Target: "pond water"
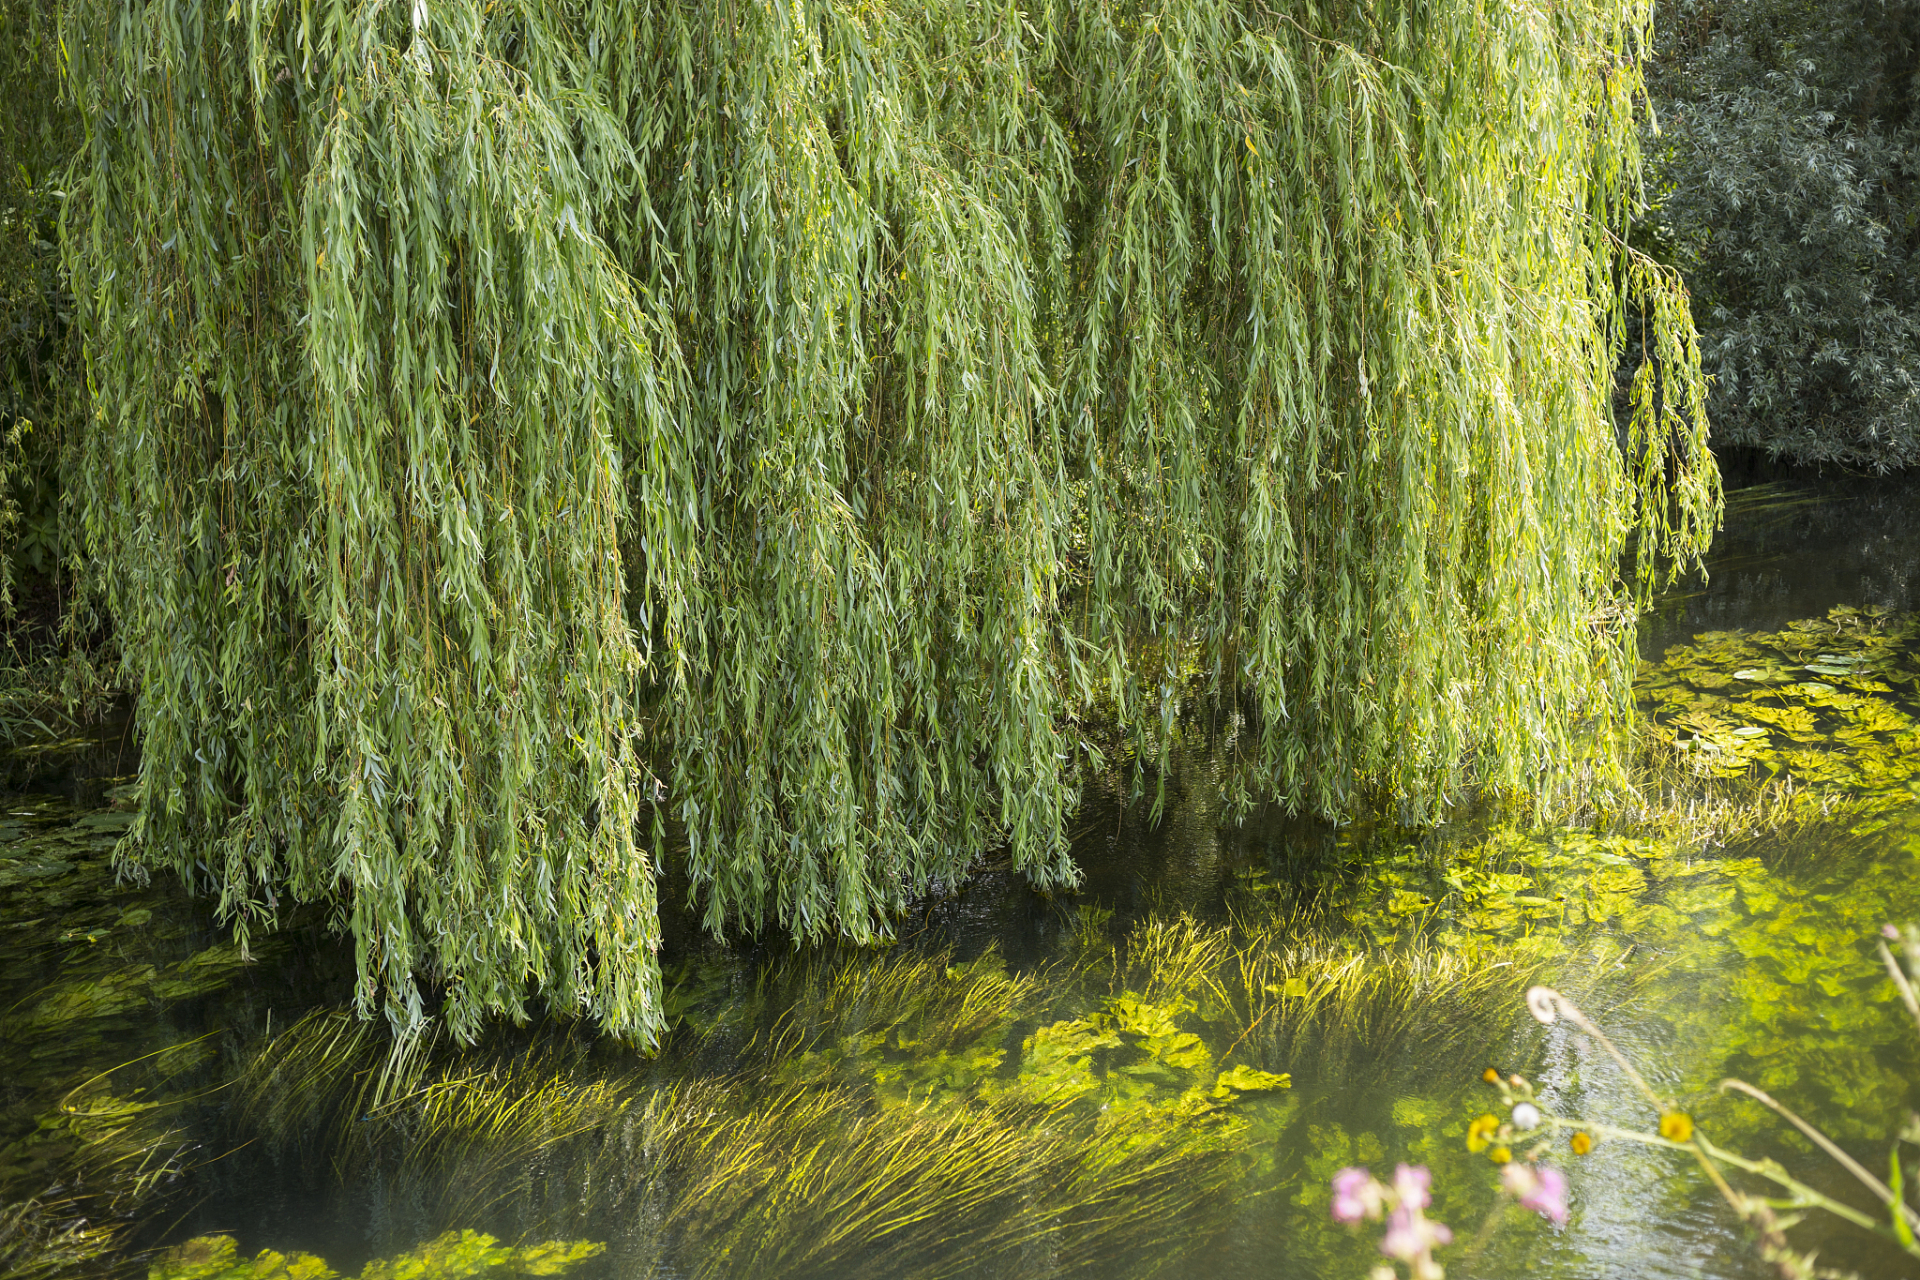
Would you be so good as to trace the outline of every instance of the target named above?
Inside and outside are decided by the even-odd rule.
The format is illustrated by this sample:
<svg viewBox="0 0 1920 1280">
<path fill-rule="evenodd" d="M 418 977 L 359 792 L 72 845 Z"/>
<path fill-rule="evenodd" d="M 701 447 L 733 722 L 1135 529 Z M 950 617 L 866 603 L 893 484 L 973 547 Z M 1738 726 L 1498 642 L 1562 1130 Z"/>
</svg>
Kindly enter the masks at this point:
<svg viewBox="0 0 1920 1280">
<path fill-rule="evenodd" d="M 993 859 L 958 893 L 925 903 L 886 951 L 717 945 L 670 921 L 672 1037 L 652 1059 L 561 1025 L 501 1029 L 472 1051 L 427 1038 L 395 1054 L 382 1031 L 339 1015 L 352 958 L 317 913 L 243 953 L 178 884 L 116 882 L 110 851 L 130 820 L 123 730 L 33 757 L 0 816 L 0 1274 L 118 1273 L 153 1266 L 156 1279 L 463 1275 L 959 1277 L 1185 1274 L 1358 1280 L 1378 1261 L 1376 1226 L 1352 1234 L 1329 1223 L 1329 1177 L 1343 1166 L 1428 1165 L 1452 1277 L 1757 1277 L 1766 1273 L 1721 1197 L 1683 1154 L 1615 1139 L 1575 1156 L 1559 1131 L 1545 1160 L 1568 1175 L 1570 1219 L 1561 1227 L 1499 1204 L 1499 1167 L 1465 1143 L 1474 1116 L 1503 1110 L 1482 1071 L 1521 1072 L 1551 1112 L 1648 1131 L 1659 1117 L 1590 1038 L 1526 1015 L 1525 988 L 1548 981 L 1582 1004 L 1644 1075 L 1722 1147 L 1777 1160 L 1811 1185 L 1865 1209 L 1869 1201 L 1761 1107 L 1715 1090 L 1731 1074 L 1768 1089 L 1878 1170 L 1918 1098 L 1920 1040 L 1874 950 L 1880 925 L 1920 918 L 1920 489 L 1908 483 L 1798 482 L 1737 492 L 1707 581 L 1682 584 L 1645 622 L 1640 689 L 1662 786 L 1684 801 L 1557 826 L 1330 827 L 1269 813 L 1223 822 L 1202 750 L 1181 761 L 1160 823 L 1112 789 L 1091 794 L 1075 834 L 1085 889 L 1049 901 Z M 1808 1222 L 1794 1237 L 1829 1264 L 1895 1275 L 1901 1255 L 1857 1230 Z"/>
</svg>

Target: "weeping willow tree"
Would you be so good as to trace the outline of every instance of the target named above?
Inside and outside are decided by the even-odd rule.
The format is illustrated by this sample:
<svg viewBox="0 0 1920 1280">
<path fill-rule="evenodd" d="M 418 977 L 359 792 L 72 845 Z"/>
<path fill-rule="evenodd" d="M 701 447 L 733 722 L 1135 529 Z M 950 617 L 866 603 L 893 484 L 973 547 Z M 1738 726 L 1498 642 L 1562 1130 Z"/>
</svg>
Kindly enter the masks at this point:
<svg viewBox="0 0 1920 1280">
<path fill-rule="evenodd" d="M 456 1033 L 536 998 L 642 1040 L 659 1030 L 655 879 L 664 849 L 680 849 L 707 925 L 874 938 L 900 906 L 1001 842 L 1036 886 L 1074 883 L 1062 829 L 1090 715 L 1155 741 L 1196 685 L 1232 720 L 1235 791 L 1326 812 L 1385 796 L 1428 815 L 1469 787 L 1533 791 L 1569 759 L 1573 720 L 1623 717 L 1631 639 L 1619 604 L 1660 558 L 1699 551 L 1718 502 L 1685 293 L 1625 246 L 1636 194 L 1645 0 L 1377 0 L 1277 12 L 1250 0 L 1108 0 L 1021 8 L 978 0 L 614 4 L 601 0 L 67 0 L 67 81 L 88 126 L 64 223 L 94 406 L 73 473 L 138 700 L 144 800 L 131 855 L 209 886 L 243 937 L 300 900 L 329 901 L 357 944 L 360 1008 L 417 1023 L 428 979 Z M 1628 312 L 1650 316 L 1629 422 L 1614 421 L 1614 383 Z"/>
</svg>

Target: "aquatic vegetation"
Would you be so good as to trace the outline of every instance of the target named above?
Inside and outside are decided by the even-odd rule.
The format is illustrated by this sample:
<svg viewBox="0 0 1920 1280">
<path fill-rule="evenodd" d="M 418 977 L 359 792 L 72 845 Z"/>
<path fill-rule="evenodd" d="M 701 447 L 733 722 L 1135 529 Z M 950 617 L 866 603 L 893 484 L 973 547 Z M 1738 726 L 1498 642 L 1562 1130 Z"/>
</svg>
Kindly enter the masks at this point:
<svg viewBox="0 0 1920 1280">
<path fill-rule="evenodd" d="M 131 883 L 116 876 L 114 854 L 134 815 L 118 808 L 84 813 L 50 797 L 13 797 L 0 812 L 0 968 L 6 979 L 7 1003 L 0 1007 L 0 1272 L 25 1278 L 93 1274 L 120 1257 L 131 1229 L 146 1224 L 190 1163 L 182 1099 L 196 1090 L 217 1046 L 165 1016 L 182 1005 L 219 998 L 248 963 L 229 940 L 208 931 L 209 913 L 174 886 Z"/>
<path fill-rule="evenodd" d="M 1839 1142 L 1880 1141 L 1907 1116 L 1920 1063 L 1911 1029 L 1892 1016 L 1854 939 L 1920 908 L 1920 811 L 1915 810 L 1920 658 L 1916 618 L 1847 608 L 1772 633 L 1709 634 L 1641 670 L 1648 723 L 1638 775 L 1640 794 L 1582 827 L 1475 824 L 1407 836 L 1357 830 L 1339 846 L 1353 851 L 1293 885 L 1247 883 L 1242 914 L 1269 912 L 1336 937 L 1369 941 L 1383 956 L 1416 943 L 1448 956 L 1591 984 L 1582 996 L 1631 1015 L 1640 1034 L 1663 1046 L 1658 1072 L 1672 1098 L 1647 1118 L 1655 1139 L 1687 1143 L 1706 1124 L 1725 1149 L 1778 1146 L 1760 1116 L 1717 1098 L 1710 1083 L 1732 1070 L 1771 1094 L 1803 1097 Z M 1518 1093 L 1505 1099 L 1512 1115 L 1497 1117 L 1443 1086 L 1402 1084 L 1393 1118 L 1458 1116 L 1453 1149 L 1385 1123 L 1368 1135 L 1322 1127 L 1313 1136 L 1328 1152 L 1285 1177 L 1301 1210 L 1325 1212 L 1327 1180 L 1342 1164 L 1376 1162 L 1394 1148 L 1432 1167 L 1449 1215 L 1483 1213 L 1484 1191 L 1463 1157 L 1494 1161 L 1516 1190 L 1559 1190 L 1540 1181 L 1542 1103 Z M 1560 1115 L 1583 1090 L 1588 1068 L 1556 1048 Z M 1604 1131 L 1561 1129 L 1553 1144 L 1574 1157 L 1590 1155 Z M 1546 1265 L 1523 1239 L 1499 1244 L 1507 1268 Z M 1481 1051 L 1501 1043 L 1498 1012 L 1482 1021 Z M 1526 1039 L 1503 1052 L 1525 1059 L 1542 1051 Z M 1353 1265 L 1335 1250 L 1321 1266 L 1336 1272 Z M 1510 1009 L 1517 986 L 1492 993 Z M 1699 736 L 1721 747 L 1675 746 Z"/>
<path fill-rule="evenodd" d="M 0 817 L 0 910 L 14 924 L 0 933 L 0 965 L 9 978 L 10 1000 L 0 1010 L 0 1064 L 9 1074 L 11 1090 L 25 1094 L 29 1111 L 42 1109 L 103 1064 L 121 1060 L 116 1049 L 142 1043 L 133 1033 L 153 1010 L 212 994 L 227 985 L 251 960 L 232 942 L 205 937 L 208 914 L 174 887 L 124 882 L 116 873 L 115 852 L 135 816 L 118 808 L 77 814 L 67 805 L 43 799 L 16 799 Z M 152 1064 L 177 1074 L 196 1051 L 183 1035 L 171 1055 Z M 156 1047 L 147 1043 L 132 1056 L 144 1056 Z"/>
<path fill-rule="evenodd" d="M 1519 1273 L 1551 1245 L 1562 1206 L 1579 1222 L 1580 1172 L 1564 1187 L 1544 1170 L 1616 1146 L 1599 1131 L 1551 1126 L 1583 1092 L 1505 1098 L 1494 1116 L 1466 1079 L 1434 1078 L 1433 1063 L 1508 1061 L 1530 1073 L 1544 1042 L 1513 1035 L 1512 1009 L 1530 985 L 1553 984 L 1605 1017 L 1629 1017 L 1662 1048 L 1656 1078 L 1682 1116 L 1730 1150 L 1766 1140 L 1757 1120 L 1704 1088 L 1731 1069 L 1773 1096 L 1802 1098 L 1842 1142 L 1883 1135 L 1909 1102 L 1898 1067 L 1912 1058 L 1912 1035 L 1876 998 L 1846 936 L 1920 909 L 1920 823 L 1900 787 L 1874 788 L 1850 757 L 1908 747 L 1853 704 L 1818 750 L 1836 758 L 1821 779 L 1701 771 L 1687 753 L 1669 752 L 1643 809 L 1580 827 L 1479 818 L 1411 832 L 1383 822 L 1329 831 L 1312 856 L 1235 854 L 1225 912 L 1206 917 L 1164 902 L 1126 925 L 1094 903 L 1054 903 L 1046 954 L 1014 966 L 992 947 L 962 952 L 922 936 L 882 950 L 820 945 L 757 958 L 703 945 L 668 967 L 668 1034 L 650 1059 L 554 1021 L 525 1031 L 499 1024 L 468 1048 L 437 1025 L 403 1037 L 330 1006 L 226 1040 L 228 1088 L 199 1120 L 198 1139 L 409 1206 L 406 1227 L 383 1226 L 383 1250 L 452 1228 L 606 1240 L 612 1267 L 716 1276 L 1017 1273 L 1038 1257 L 1060 1273 L 1135 1275 L 1222 1246 L 1254 1217 L 1273 1220 L 1293 1266 L 1330 1275 L 1381 1263 L 1374 1240 L 1306 1229 L 1328 1213 L 1331 1178 L 1344 1167 L 1431 1169 L 1430 1219 L 1456 1225 L 1508 1209 L 1486 1256 Z M 118 812 L 81 825 L 53 814 L 25 816 L 0 851 L 1 889 L 49 918 L 18 954 L 48 967 L 32 998 L 0 1016 L 81 1039 L 175 999 L 217 998 L 240 969 L 232 952 L 179 932 L 178 898 L 111 882 L 110 848 L 127 822 Z M 1745 671 L 1763 642 L 1748 637 L 1676 656 L 1697 695 L 1709 660 Z M 1899 636 L 1902 618 L 1842 619 L 1781 634 L 1814 634 L 1812 656 L 1845 657 L 1836 629 Z M 1858 694 L 1910 715 L 1917 687 L 1904 679 Z M 1907 672 L 1904 640 L 1875 658 L 1879 673 Z M 179 1046 L 177 1073 L 193 1081 L 203 1049 Z"/>
<path fill-rule="evenodd" d="M 568 1150 L 569 1214 L 647 1213 L 669 1237 L 700 1241 L 683 1264 L 713 1275 L 896 1274 L 913 1258 L 915 1274 L 937 1274 L 937 1257 L 989 1258 L 1046 1242 L 1069 1270 L 1151 1242 L 1184 1221 L 1197 1233 L 1232 1172 L 1230 1102 L 1284 1083 L 1245 1071 L 1224 1077 L 1218 1098 L 1123 1115 L 1080 1104 L 1035 1071 L 998 1090 L 895 1092 L 877 1063 L 866 1087 L 853 1087 L 768 1064 L 755 1076 L 664 1082 L 531 1051 L 487 1065 L 453 1054 L 376 1108 L 352 1117 L 383 1065 L 383 1047 L 337 1033 L 349 1023 L 332 1014 L 282 1033 L 242 1085 L 248 1117 L 271 1117 L 289 1129 L 332 1116 L 336 1129 L 306 1134 L 307 1148 L 329 1151 L 347 1173 L 372 1163 L 433 1197 L 443 1219 L 482 1212 L 502 1196 L 524 1193 L 524 1174 L 544 1151 Z M 303 1108 L 303 1096 L 332 1079 L 337 1097 Z"/>
<path fill-rule="evenodd" d="M 367 1263 L 358 1280 L 486 1280 L 563 1275 L 604 1251 L 604 1245 L 588 1241 L 558 1242 L 527 1246 L 504 1246 L 487 1234 L 471 1231 L 449 1232 L 404 1254 Z M 149 1280 L 335 1280 L 339 1274 L 314 1255 L 263 1250 L 251 1260 L 238 1257 L 236 1242 L 229 1236 L 199 1237 L 169 1249 L 155 1259 L 149 1271 Z"/>
<path fill-rule="evenodd" d="M 997 1041 L 1019 1011 L 1037 1004 L 1045 991 L 1072 980 L 1072 973 L 1061 964 L 1013 975 L 991 949 L 963 965 L 944 953 L 895 953 L 878 963 L 856 949 L 831 948 L 804 954 L 761 975 L 755 1001 L 738 1003 L 703 1031 L 710 1036 L 727 1020 L 738 1019 L 756 1004 L 777 1008 L 769 1025 L 736 1052 L 743 1057 L 787 1060 L 840 1053 L 857 1042 L 884 1047 L 891 1059 L 932 1064 L 981 1041 Z"/>
<path fill-rule="evenodd" d="M 1636 687 L 1649 735 L 1696 776 L 1743 780 L 1790 775 L 1803 786 L 1861 795 L 1914 792 L 1907 784 L 1920 776 L 1920 724 L 1913 711 L 1920 688 L 1920 618 L 1842 606 L 1823 619 L 1802 619 L 1775 633 L 1713 632 L 1669 650 L 1661 664 L 1644 672 Z"/>
<path fill-rule="evenodd" d="M 1232 991 L 1230 1023 L 1236 1045 L 1267 1063 L 1299 1062 L 1303 1055 L 1364 1073 L 1367 1061 L 1387 1062 L 1413 1052 L 1442 1054 L 1474 1047 L 1493 1035 L 1499 1010 L 1544 966 L 1541 960 L 1514 960 L 1442 946 L 1417 936 L 1392 945 L 1371 945 L 1363 938 L 1303 938 L 1295 931 L 1272 927 L 1252 933 L 1236 951 L 1228 975 L 1221 980 Z"/>
<path fill-rule="evenodd" d="M 896 1107 L 865 1108 L 856 1094 L 834 1090 L 778 1093 L 699 1141 L 699 1170 L 675 1201 L 668 1221 L 702 1241 L 700 1275 L 930 1275 L 980 1267 L 1042 1245 L 1064 1273 L 1098 1273 L 1118 1255 L 1140 1254 L 1166 1237 L 1202 1237 L 1223 1215 L 1234 1149 L 1225 1132 L 1174 1111 L 1105 1113 L 1010 1092 L 980 1106 L 924 1102 Z"/>
<path fill-rule="evenodd" d="M 1174 1256 L 1170 1240 L 1206 1238 L 1234 1203 L 1227 1190 L 1256 1141 L 1268 1151 L 1292 1123 L 1291 1085 L 1301 1063 L 1325 1068 L 1318 1043 L 1344 1025 L 1348 1051 L 1397 1017 L 1403 1032 L 1472 1036 L 1482 985 L 1516 990 L 1512 966 L 1472 967 L 1434 953 L 1393 956 L 1284 946 L 1281 930 L 1151 917 L 1113 943 L 1095 930 L 1050 966 L 1014 974 L 990 951 L 962 963 L 947 953 L 823 951 L 774 963 L 749 982 L 702 981 L 661 1061 L 636 1070 L 598 1061 L 574 1042 L 509 1039 L 468 1052 L 436 1041 L 395 1067 L 389 1037 L 341 1015 L 316 1015 L 278 1035 L 240 1076 L 235 1134 L 266 1134 L 353 1172 L 370 1170 L 433 1205 L 439 1221 L 469 1220 L 505 1197 L 558 1231 L 611 1215 L 657 1222 L 658 1248 L 699 1241 L 677 1264 L 710 1274 L 934 1274 L 1043 1248 L 1061 1269 L 1098 1271 L 1124 1256 L 1135 1270 Z M 566 1182 L 559 1198 L 528 1188 L 528 1169 Z"/>
<path fill-rule="evenodd" d="M 1283 935 L 1364 940 L 1384 967 L 1356 963 L 1355 974 L 1390 972 L 1396 953 L 1465 971 L 1513 965 L 1516 991 L 1549 965 L 1615 972 L 1631 956 L 1640 982 L 1657 977 L 1648 960 L 1706 968 L 1719 955 L 1740 956 L 1729 994 L 1755 1002 L 1751 1018 L 1725 1019 L 1701 1009 L 1701 1024 L 1793 1028 L 1779 1043 L 1798 1058 L 1800 1043 L 1836 1050 L 1835 1032 L 1815 1030 L 1818 1014 L 1800 1012 L 1789 994 L 1811 970 L 1834 975 L 1839 940 L 1914 905 L 1910 848 L 1920 848 L 1914 812 L 1920 741 L 1914 718 L 1920 698 L 1920 620 L 1844 608 L 1773 634 L 1706 636 L 1643 673 L 1653 741 L 1665 743 L 1667 770 L 1654 775 L 1666 793 L 1616 821 L 1588 827 L 1463 824 L 1396 839 L 1390 830 L 1341 833 L 1341 858 L 1304 879 L 1247 881 L 1236 913 L 1245 919 L 1275 918 Z M 1732 732 L 1783 707 L 1819 717 L 1788 750 L 1766 735 Z M 1714 749 L 1675 748 L 1670 716 L 1685 716 L 1703 734 L 1719 724 L 1743 763 L 1730 770 Z M 1822 666 L 1851 673 L 1820 676 L 1835 692 L 1808 691 L 1799 680 L 1739 680 L 1762 662 Z"/>
<path fill-rule="evenodd" d="M 166 1122 L 172 1109 L 164 1103 L 109 1093 L 110 1077 L 102 1077 L 69 1093 L 29 1131 L 0 1143 L 0 1272 L 13 1280 L 50 1280 L 96 1274 L 119 1257 L 132 1230 L 150 1218 L 169 1185 L 177 1182 L 183 1170 L 183 1136 Z"/>
<path fill-rule="evenodd" d="M 328 1159 L 342 1180 L 378 1173 L 415 1188 L 441 1223 L 480 1221 L 498 1198 L 523 1191 L 524 1173 L 581 1135 L 603 1133 L 634 1106 L 638 1092 L 619 1079 L 602 1078 L 580 1068 L 578 1048 L 563 1038 L 473 1055 L 450 1054 L 433 1034 L 394 1037 L 338 1009 L 316 1010 L 262 1045 L 231 1080 L 235 1133 L 266 1140 L 302 1159 Z"/>
</svg>

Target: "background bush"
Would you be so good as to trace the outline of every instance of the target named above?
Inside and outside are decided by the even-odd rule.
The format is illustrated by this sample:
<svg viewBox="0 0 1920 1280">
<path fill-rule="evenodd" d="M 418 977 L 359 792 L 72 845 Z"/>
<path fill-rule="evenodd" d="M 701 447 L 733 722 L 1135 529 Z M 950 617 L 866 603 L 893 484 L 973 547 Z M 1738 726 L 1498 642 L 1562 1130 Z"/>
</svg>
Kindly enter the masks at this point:
<svg viewBox="0 0 1920 1280">
<path fill-rule="evenodd" d="M 1896 0 L 1677 0 L 1659 14 L 1660 55 L 1648 78 L 1662 132 L 1649 145 L 1660 246 L 1689 280 L 1705 365 L 1715 380 L 1710 406 L 1715 444 L 1758 446 L 1797 462 L 1836 462 L 1886 471 L 1920 461 L 1920 281 L 1915 274 L 1916 225 L 1920 223 L 1920 121 L 1915 112 L 1916 6 Z"/>
</svg>

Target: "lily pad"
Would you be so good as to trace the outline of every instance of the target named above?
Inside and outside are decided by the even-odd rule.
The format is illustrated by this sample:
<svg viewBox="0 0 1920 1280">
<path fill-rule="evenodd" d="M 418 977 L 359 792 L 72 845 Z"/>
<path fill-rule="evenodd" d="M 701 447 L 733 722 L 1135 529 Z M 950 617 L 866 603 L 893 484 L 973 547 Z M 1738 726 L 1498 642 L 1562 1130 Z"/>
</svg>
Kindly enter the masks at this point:
<svg viewBox="0 0 1920 1280">
<path fill-rule="evenodd" d="M 0 861 L 0 888 L 5 888 L 22 882 L 59 876 L 73 869 L 73 862 L 43 853 L 22 858 Z"/>
</svg>

